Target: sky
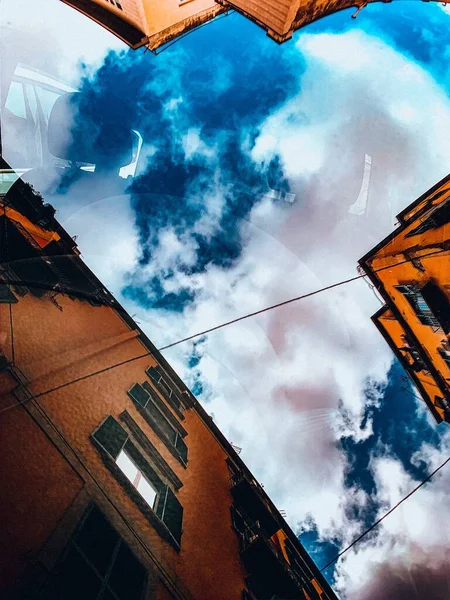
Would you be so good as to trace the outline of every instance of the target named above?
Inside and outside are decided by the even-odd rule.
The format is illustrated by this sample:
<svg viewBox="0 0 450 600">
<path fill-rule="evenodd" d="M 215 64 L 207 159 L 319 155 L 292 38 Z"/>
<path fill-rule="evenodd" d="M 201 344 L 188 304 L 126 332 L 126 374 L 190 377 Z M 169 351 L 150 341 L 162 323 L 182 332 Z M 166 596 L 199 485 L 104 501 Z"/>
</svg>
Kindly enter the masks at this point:
<svg viewBox="0 0 450 600">
<path fill-rule="evenodd" d="M 84 140 L 91 135 L 106 163 L 87 187 L 84 177 L 62 181 L 54 174 L 42 184 L 44 195 L 58 210 L 57 217 L 76 240 L 86 262 L 125 306 L 158 347 L 242 315 L 357 275 L 356 261 L 395 228 L 396 214 L 448 173 L 450 162 L 450 50 L 446 41 L 450 12 L 439 4 L 408 0 L 367 6 L 354 21 L 346 10 L 310 25 L 279 47 L 263 31 L 234 13 L 187 36 L 159 55 L 129 50 L 114 37 L 57 0 L 44 0 L 37 11 L 34 0 L 7 1 L 0 5 L 2 20 L 33 34 L 21 60 L 58 76 L 81 91 L 68 141 L 74 153 L 85 151 Z M 370 318 L 382 303 L 364 279 L 229 326 L 163 352 L 228 438 L 242 450 L 241 455 L 321 568 L 450 455 L 450 433 L 445 424 L 436 425 Z M 450 514 L 446 509 L 450 474 L 444 470 L 324 573 L 341 600 L 447 599 L 450 595 Z M 143 139 L 135 176 L 117 183 L 117 165 L 109 150 L 126 155 L 131 128 Z M 371 157 L 370 188 L 365 214 L 353 210 L 362 184 L 366 155 Z M 270 189 L 296 194 L 293 202 L 275 196 Z"/>
</svg>

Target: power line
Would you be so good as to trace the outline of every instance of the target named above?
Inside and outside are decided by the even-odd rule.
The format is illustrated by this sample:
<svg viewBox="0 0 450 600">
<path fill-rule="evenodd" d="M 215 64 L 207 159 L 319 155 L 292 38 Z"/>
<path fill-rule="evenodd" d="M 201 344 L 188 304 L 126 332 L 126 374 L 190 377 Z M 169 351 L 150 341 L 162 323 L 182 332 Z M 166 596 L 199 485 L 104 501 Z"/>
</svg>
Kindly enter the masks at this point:
<svg viewBox="0 0 450 600">
<path fill-rule="evenodd" d="M 409 498 L 434 476 L 441 469 L 450 461 L 450 456 L 439 466 L 418 485 L 398 502 L 380 518 L 367 529 L 347 547 L 340 552 L 319 571 L 322 572 L 325 570 L 335 562 L 344 554 L 350 550 L 354 546 L 370 532 L 374 529 L 388 516 L 393 512 L 404 502 Z"/>
<path fill-rule="evenodd" d="M 325 291 L 347 284 L 367 276 L 366 274 L 361 274 L 316 290 L 264 308 L 231 320 L 198 333 L 192 335 L 157 349 L 162 351 L 187 341 L 204 335 L 240 321 L 253 317 L 276 308 L 290 304 L 306 298 L 311 297 Z M 409 258 L 405 260 L 376 269 L 373 271 L 378 272 L 389 269 L 395 266 L 410 262 Z M 446 249 L 440 249 L 422 256 L 419 258 L 425 258 L 432 255 L 449 251 Z"/>
<path fill-rule="evenodd" d="M 330 285 L 305 294 L 259 310 L 245 315 L 182 339 L 157 349 L 161 351 L 203 335 L 251 317 L 268 311 L 318 294 L 323 292 L 352 282 L 367 276 L 363 274 Z M 140 359 L 153 354 L 150 351 L 128 359 L 108 366 L 83 376 L 74 379 L 39 393 L 35 395 L 36 398 L 43 396 L 89 378 L 95 376 Z M 375 269 L 374 272 L 379 272 L 411 261 L 407 259 Z M 449 251 L 446 249 L 440 249 L 421 256 L 423 258 Z M 20 404 L 17 403 L 0 409 L 0 414 Z"/>
</svg>

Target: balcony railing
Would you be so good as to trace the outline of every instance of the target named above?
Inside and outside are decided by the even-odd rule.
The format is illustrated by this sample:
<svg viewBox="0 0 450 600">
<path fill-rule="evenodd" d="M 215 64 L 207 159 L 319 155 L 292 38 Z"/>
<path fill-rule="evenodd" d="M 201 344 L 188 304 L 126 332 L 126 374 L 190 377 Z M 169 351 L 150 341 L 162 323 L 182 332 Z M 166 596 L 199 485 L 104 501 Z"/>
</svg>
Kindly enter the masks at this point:
<svg viewBox="0 0 450 600">
<path fill-rule="evenodd" d="M 254 521 L 259 521 L 266 534 L 270 536 L 280 528 L 279 518 L 273 510 L 261 485 L 255 479 L 248 475 L 242 470 L 232 474 L 231 481 L 231 491 L 237 507 L 242 508 L 247 515 Z"/>
<path fill-rule="evenodd" d="M 259 574 L 265 579 L 270 582 L 270 587 L 277 588 L 277 581 L 281 587 L 280 591 L 289 596 L 289 590 L 293 598 L 302 590 L 309 586 L 307 581 L 288 563 L 284 555 L 270 537 L 267 537 L 259 522 L 246 523 L 246 527 L 240 534 L 240 547 L 244 558 L 244 562 L 249 562 L 245 560 L 249 554 L 253 554 L 251 562 L 254 566 L 250 571 L 250 578 L 255 581 L 259 579 Z M 261 565 L 261 574 L 257 573 Z"/>
</svg>

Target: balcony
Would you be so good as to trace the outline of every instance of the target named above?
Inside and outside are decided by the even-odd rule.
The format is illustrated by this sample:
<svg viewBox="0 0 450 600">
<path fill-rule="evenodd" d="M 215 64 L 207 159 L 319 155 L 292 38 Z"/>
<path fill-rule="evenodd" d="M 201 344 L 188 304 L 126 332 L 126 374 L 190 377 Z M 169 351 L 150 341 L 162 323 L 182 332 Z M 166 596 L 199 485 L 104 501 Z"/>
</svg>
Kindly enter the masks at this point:
<svg viewBox="0 0 450 600">
<path fill-rule="evenodd" d="M 245 581 L 248 588 L 259 600 L 270 600 L 274 598 L 283 598 L 283 600 L 304 600 L 303 589 L 307 589 L 312 600 L 320 599 L 306 580 L 289 564 L 275 543 L 266 536 L 258 522 L 248 525 L 240 534 L 241 555 L 243 563 L 248 573 Z"/>
<path fill-rule="evenodd" d="M 239 471 L 231 477 L 231 491 L 236 507 L 243 510 L 253 522 L 257 520 L 267 536 L 273 535 L 281 527 L 275 515 L 273 514 L 272 509 L 261 486 L 252 478 L 248 477 L 244 471 Z"/>
</svg>

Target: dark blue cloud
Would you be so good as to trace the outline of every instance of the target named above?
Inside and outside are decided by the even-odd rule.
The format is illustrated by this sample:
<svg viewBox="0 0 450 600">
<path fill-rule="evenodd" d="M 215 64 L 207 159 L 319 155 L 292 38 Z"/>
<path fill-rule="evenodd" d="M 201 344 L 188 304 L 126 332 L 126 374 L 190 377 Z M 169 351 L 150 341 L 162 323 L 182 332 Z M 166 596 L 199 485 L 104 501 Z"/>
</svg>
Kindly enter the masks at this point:
<svg viewBox="0 0 450 600">
<path fill-rule="evenodd" d="M 401 365 L 395 361 L 388 375 L 388 383 L 379 406 L 374 405 L 370 402 L 366 405 L 363 426 L 369 419 L 372 423 L 373 434 L 365 440 L 359 442 L 350 437 L 342 438 L 341 445 L 349 461 L 349 468 L 346 474 L 345 486 L 364 490 L 369 496 L 368 506 L 363 507 L 351 506 L 349 516 L 362 521 L 365 526 L 370 525 L 379 506 L 376 500 L 376 486 L 370 468 L 370 459 L 387 454 L 400 460 L 405 470 L 414 478 L 418 480 L 423 479 L 427 473 L 427 465 L 414 465 L 411 458 L 424 442 L 436 446 L 443 432 L 430 425 L 425 415 L 417 412 L 413 389 Z"/>
<path fill-rule="evenodd" d="M 298 536 L 299 539 L 319 569 L 321 569 L 337 556 L 340 550 L 339 540 L 334 541 L 328 540 L 320 540 L 317 529 L 315 525 L 311 523 L 311 528 L 307 531 Z M 335 574 L 335 565 L 334 563 L 322 572 L 329 584 L 333 587 L 335 580 L 334 576 Z"/>
<path fill-rule="evenodd" d="M 161 229 L 170 228 L 178 235 L 192 230 L 208 211 L 202 199 L 211 191 L 214 173 L 200 156 L 190 163 L 185 163 L 181 142 L 188 127 L 198 127 L 205 142 L 212 144 L 219 139 L 213 167 L 219 167 L 222 183 L 236 182 L 225 195 L 225 206 L 213 232 L 208 234 L 192 232 L 192 241 L 197 250 L 197 263 L 177 266 L 188 275 L 203 272 L 211 265 L 229 268 L 241 254 L 243 243 L 241 222 L 245 219 L 268 185 L 287 190 L 288 184 L 278 160 L 269 165 L 267 173 L 259 171 L 242 150 L 242 134 L 255 138 L 259 123 L 296 91 L 303 64 L 301 57 L 290 47 L 281 49 L 263 36 L 260 30 L 236 14 L 202 29 L 184 40 L 182 47 L 176 45 L 156 57 L 148 53 L 110 53 L 93 78 L 86 77 L 79 98 L 81 109 L 76 125 L 74 140 L 83 140 L 95 120 L 108 123 L 119 121 L 113 112 L 118 91 L 125 106 L 121 129 L 137 128 L 147 143 L 155 144 L 157 150 L 144 171 L 130 186 L 142 251 L 139 264 L 145 265 L 151 262 Z M 131 280 L 124 293 L 147 308 L 153 307 L 180 310 L 195 297 L 193 291 L 186 288 L 167 296 L 164 291 L 164 281 L 172 277 L 165 273 L 135 285 Z M 167 103 L 176 99 L 180 93 L 183 99 L 176 115 L 167 110 Z M 115 139 L 104 135 L 104 145 L 108 148 Z M 212 44 L 220 31 L 221 44 Z M 115 148 L 121 143 L 116 139 Z"/>
</svg>

